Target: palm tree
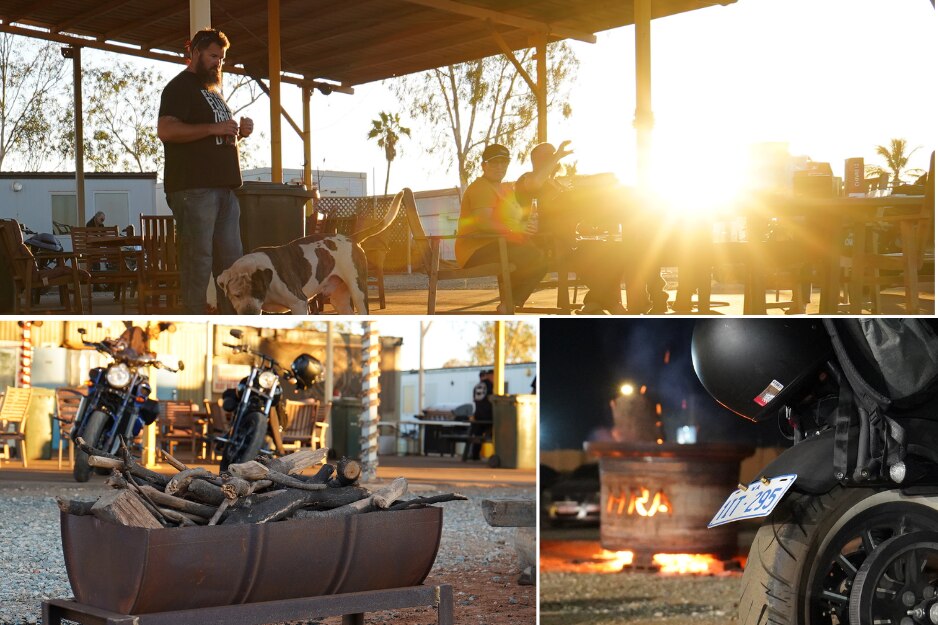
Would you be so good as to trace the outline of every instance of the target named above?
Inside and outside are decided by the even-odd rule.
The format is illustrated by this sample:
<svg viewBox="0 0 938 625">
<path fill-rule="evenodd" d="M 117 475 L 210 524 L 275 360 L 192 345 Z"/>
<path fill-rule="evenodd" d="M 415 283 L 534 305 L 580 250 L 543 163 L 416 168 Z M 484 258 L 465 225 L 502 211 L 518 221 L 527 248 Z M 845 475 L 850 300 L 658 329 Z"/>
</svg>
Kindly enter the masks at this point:
<svg viewBox="0 0 938 625">
<path fill-rule="evenodd" d="M 378 119 L 372 120 L 372 127 L 368 134 L 368 139 L 377 139 L 378 146 L 384 149 L 387 162 L 387 170 L 384 194 L 388 193 L 389 176 L 391 163 L 397 156 L 396 146 L 402 134 L 410 137 L 411 133 L 410 129 L 401 125 L 399 115 L 381 111 Z"/>
<path fill-rule="evenodd" d="M 880 167 L 880 171 L 888 171 L 892 173 L 892 185 L 895 187 L 901 184 L 900 176 L 906 172 L 909 159 L 918 148 L 916 147 L 906 154 L 907 144 L 907 140 L 900 138 L 895 138 L 890 140 L 889 146 L 876 145 L 876 153 L 880 156 L 885 159 L 887 166 L 885 170 Z"/>
</svg>

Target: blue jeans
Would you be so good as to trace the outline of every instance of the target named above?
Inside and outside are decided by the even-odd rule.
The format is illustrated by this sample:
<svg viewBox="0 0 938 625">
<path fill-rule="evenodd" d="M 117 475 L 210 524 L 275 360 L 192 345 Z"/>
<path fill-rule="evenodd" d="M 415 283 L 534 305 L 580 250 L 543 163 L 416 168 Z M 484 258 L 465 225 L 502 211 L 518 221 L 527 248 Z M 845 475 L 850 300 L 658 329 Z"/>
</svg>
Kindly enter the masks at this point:
<svg viewBox="0 0 938 625">
<path fill-rule="evenodd" d="M 233 190 L 218 188 L 201 188 L 167 193 L 167 200 L 176 220 L 179 253 L 180 279 L 185 314 L 205 314 L 207 302 L 206 293 L 210 277 L 217 276 L 243 255 L 240 233 L 240 206 Z M 219 314 L 234 314 L 233 309 L 222 291 L 215 285 Z"/>
</svg>

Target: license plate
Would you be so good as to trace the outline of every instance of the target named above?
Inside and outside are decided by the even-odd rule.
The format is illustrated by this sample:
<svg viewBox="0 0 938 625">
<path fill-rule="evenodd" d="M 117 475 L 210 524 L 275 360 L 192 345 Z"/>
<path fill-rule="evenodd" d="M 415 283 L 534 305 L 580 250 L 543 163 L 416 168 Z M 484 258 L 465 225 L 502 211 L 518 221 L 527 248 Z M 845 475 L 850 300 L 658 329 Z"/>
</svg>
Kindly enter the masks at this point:
<svg viewBox="0 0 938 625">
<path fill-rule="evenodd" d="M 795 481 L 797 476 L 790 474 L 752 482 L 745 490 L 739 489 L 732 493 L 708 525 L 709 528 L 744 519 L 763 517 L 769 515 Z"/>
</svg>

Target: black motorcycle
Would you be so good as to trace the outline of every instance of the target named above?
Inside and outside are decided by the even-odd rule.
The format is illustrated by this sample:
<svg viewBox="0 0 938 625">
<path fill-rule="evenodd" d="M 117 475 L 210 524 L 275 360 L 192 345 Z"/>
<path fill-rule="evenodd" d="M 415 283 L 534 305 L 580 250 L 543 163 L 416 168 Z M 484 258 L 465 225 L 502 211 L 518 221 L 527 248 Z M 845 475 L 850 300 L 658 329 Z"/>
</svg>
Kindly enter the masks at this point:
<svg viewBox="0 0 938 625">
<path fill-rule="evenodd" d="M 906 318 L 798 320 L 742 319 L 702 321 L 695 328 L 692 350 L 695 370 L 707 391 L 725 407 L 754 422 L 775 418 L 795 444 L 766 466 L 751 484 L 740 486 L 716 513 L 711 526 L 748 518 L 766 517 L 752 545 L 742 582 L 739 616 L 740 624 L 819 625 L 938 624 L 938 337 L 934 320 Z"/>
<path fill-rule="evenodd" d="M 75 441 L 80 437 L 91 447 L 112 454 L 117 453 L 122 439 L 129 444 L 145 426 L 154 422 L 159 415 L 158 402 L 150 399 L 151 387 L 147 373 L 147 367 L 154 367 L 177 373 L 185 368 L 181 360 L 175 369 L 164 364 L 149 354 L 139 354 L 122 340 L 106 338 L 100 342 L 85 341 L 85 329 L 79 329 L 83 344 L 111 357 L 113 362 L 105 367 L 96 367 L 90 370 L 87 395 L 80 403 L 69 439 Z M 88 482 L 92 468 L 88 462 L 89 454 L 77 447 L 73 472 L 77 482 Z"/>
<path fill-rule="evenodd" d="M 321 362 L 307 354 L 302 354 L 295 359 L 289 369 L 282 367 L 270 356 L 253 350 L 241 344 L 225 344 L 226 347 L 233 349 L 235 353 L 246 353 L 256 358 L 250 372 L 235 388 L 226 390 L 223 394 L 223 409 L 232 415 L 228 431 L 223 435 L 215 438 L 216 451 L 221 455 L 221 470 L 226 471 L 230 465 L 252 460 L 260 454 L 285 454 L 280 434 L 281 425 L 286 426 L 282 407 L 283 391 L 282 378 L 292 382 L 298 390 L 305 390 L 317 381 L 322 373 Z M 229 333 L 240 341 L 243 335 L 241 330 L 233 329 Z M 274 448 L 264 447 L 269 436 Z"/>
</svg>

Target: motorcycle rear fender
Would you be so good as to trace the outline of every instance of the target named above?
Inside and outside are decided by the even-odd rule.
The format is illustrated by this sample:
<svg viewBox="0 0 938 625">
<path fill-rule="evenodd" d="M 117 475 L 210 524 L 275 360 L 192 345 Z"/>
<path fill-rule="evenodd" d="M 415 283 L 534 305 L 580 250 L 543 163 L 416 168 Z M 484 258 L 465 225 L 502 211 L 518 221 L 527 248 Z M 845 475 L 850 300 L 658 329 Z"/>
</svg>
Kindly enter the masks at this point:
<svg viewBox="0 0 938 625">
<path fill-rule="evenodd" d="M 828 429 L 820 434 L 807 439 L 788 449 L 762 469 L 760 476 L 773 477 L 789 474 L 797 475 L 794 489 L 813 495 L 829 492 L 838 482 L 834 474 L 833 462 L 834 444 L 834 429 Z M 917 441 L 938 439 L 938 422 L 930 419 L 907 419 L 900 422 L 906 430 L 906 439 L 909 443 L 908 454 L 915 454 Z M 855 426 L 850 428 L 849 438 L 850 444 L 849 457 L 856 458 L 859 427 Z"/>
</svg>

